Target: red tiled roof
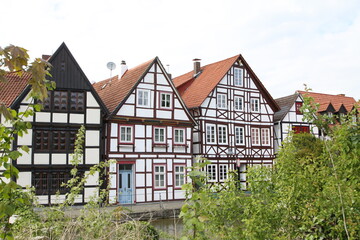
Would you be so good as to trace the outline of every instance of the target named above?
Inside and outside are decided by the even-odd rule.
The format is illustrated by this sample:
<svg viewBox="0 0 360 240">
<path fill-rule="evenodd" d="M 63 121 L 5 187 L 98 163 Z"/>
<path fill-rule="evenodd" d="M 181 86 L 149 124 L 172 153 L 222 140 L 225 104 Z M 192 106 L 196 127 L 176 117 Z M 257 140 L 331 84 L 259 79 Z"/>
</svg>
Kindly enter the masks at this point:
<svg viewBox="0 0 360 240">
<path fill-rule="evenodd" d="M 193 71 L 187 73 L 177 77 L 173 79 L 174 84 L 178 90 L 187 106 L 189 108 L 199 107 L 203 102 L 206 98 L 222 79 L 229 70 L 238 59 L 242 60 L 241 61 L 252 76 L 254 82 L 260 91 L 261 91 L 268 103 L 272 108 L 274 112 L 278 111 L 279 107 L 269 93 L 255 74 L 242 56 L 243 55 L 237 55 L 230 58 L 217 62 L 201 67 L 201 73 L 194 77 Z"/>
<path fill-rule="evenodd" d="M 121 78 L 117 76 L 92 84 L 94 88 L 108 109 L 110 113 L 113 113 L 114 111 L 130 92 L 143 75 L 148 68 L 149 68 L 156 58 L 144 63 L 138 66 L 131 69 L 127 70 Z"/>
<path fill-rule="evenodd" d="M 320 104 L 318 111 L 319 112 L 325 111 L 328 107 L 331 104 L 334 108 L 336 112 L 338 112 L 343 104 L 346 109 L 349 113 L 353 108 L 356 103 L 355 99 L 353 97 L 349 97 L 339 94 L 340 95 L 335 95 L 319 93 L 302 91 L 297 91 L 304 96 L 306 96 L 306 94 L 314 99 L 315 102 Z"/>
<path fill-rule="evenodd" d="M 6 107 L 10 107 L 14 102 L 17 98 L 24 90 L 27 87 L 29 79 L 31 78 L 31 74 L 26 72 L 24 72 L 21 77 L 16 73 L 9 73 L 5 75 L 5 76 L 8 81 L 9 82 L 0 82 L 0 103 L 4 103 Z"/>
<path fill-rule="evenodd" d="M 201 67 L 201 73 L 194 79 L 193 71 L 177 77 L 173 79 L 174 85 L 178 88 L 181 95 L 188 108 L 192 108 L 200 106 L 205 99 L 209 94 L 216 86 L 222 79 L 231 67 L 239 57 L 237 54 L 236 56 L 214 63 Z M 187 82 L 194 80 L 190 86 L 186 89 L 182 90 L 181 86 Z"/>
</svg>

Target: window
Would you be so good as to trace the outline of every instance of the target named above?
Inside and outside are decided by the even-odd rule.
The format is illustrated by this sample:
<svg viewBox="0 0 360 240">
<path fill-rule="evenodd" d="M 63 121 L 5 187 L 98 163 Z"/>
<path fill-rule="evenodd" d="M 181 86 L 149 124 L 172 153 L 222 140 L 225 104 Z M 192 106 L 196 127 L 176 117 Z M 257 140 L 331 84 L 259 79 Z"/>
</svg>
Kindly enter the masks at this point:
<svg viewBox="0 0 360 240">
<path fill-rule="evenodd" d="M 62 170 L 64 171 L 48 172 L 34 172 L 32 175 L 32 184 L 35 188 L 35 192 L 37 195 L 41 195 L 56 194 L 58 191 L 61 195 L 66 193 L 68 189 L 64 186 L 63 185 L 62 187 L 63 183 L 67 183 L 72 177 L 70 173 L 70 170 L 65 170 L 67 171 Z M 81 172 L 79 172 L 79 175 L 84 174 Z"/>
<path fill-rule="evenodd" d="M 310 129 L 309 126 L 293 126 L 292 128 L 294 133 L 296 134 L 303 133 L 310 133 Z"/>
<path fill-rule="evenodd" d="M 85 92 L 60 91 L 52 91 L 54 92 L 49 92 L 49 94 L 47 98 L 42 102 L 44 112 L 45 111 L 50 111 L 52 110 L 56 112 L 84 112 L 85 108 Z"/>
<path fill-rule="evenodd" d="M 235 143 L 238 145 L 243 145 L 245 143 L 244 138 L 244 127 L 235 127 Z"/>
<path fill-rule="evenodd" d="M 138 89 L 137 94 L 137 105 L 139 106 L 146 107 L 150 107 L 150 92 L 151 91 L 147 90 Z"/>
<path fill-rule="evenodd" d="M 133 127 L 131 126 L 120 126 L 120 134 L 119 134 L 120 136 L 119 143 L 133 143 Z"/>
<path fill-rule="evenodd" d="M 83 92 L 70 92 L 70 111 L 75 112 L 79 112 L 84 111 L 85 107 L 84 94 Z"/>
<path fill-rule="evenodd" d="M 261 144 L 265 146 L 270 146 L 270 129 L 266 128 L 262 128 L 261 131 Z"/>
<path fill-rule="evenodd" d="M 296 114 L 299 114 L 297 115 L 302 114 L 301 110 L 300 110 L 303 105 L 303 103 L 301 102 L 296 102 L 295 105 Z"/>
<path fill-rule="evenodd" d="M 219 181 L 225 181 L 227 179 L 228 165 L 224 164 L 220 164 L 219 167 Z"/>
<path fill-rule="evenodd" d="M 165 128 L 155 127 L 154 130 L 154 143 L 159 143 L 164 144 L 166 143 L 165 138 Z"/>
<path fill-rule="evenodd" d="M 171 109 L 172 105 L 171 107 L 171 100 L 172 94 L 170 93 L 160 93 L 160 108 L 169 109 Z"/>
<path fill-rule="evenodd" d="M 209 124 L 207 124 L 206 127 L 206 139 L 207 143 L 215 143 L 216 134 L 215 133 L 215 125 Z"/>
<path fill-rule="evenodd" d="M 251 131 L 251 135 L 252 145 L 260 145 L 260 135 L 259 128 L 252 128 Z"/>
<path fill-rule="evenodd" d="M 225 126 L 218 126 L 218 143 L 221 144 L 226 144 L 227 142 L 227 127 Z"/>
<path fill-rule="evenodd" d="M 67 111 L 68 109 L 68 93 L 64 91 L 54 91 L 53 95 L 54 97 L 54 111 Z"/>
<path fill-rule="evenodd" d="M 165 187 L 165 166 L 162 165 L 158 165 L 154 167 L 154 169 L 155 175 L 154 173 L 155 181 L 155 188 L 161 188 Z"/>
<path fill-rule="evenodd" d="M 175 166 L 175 187 L 181 188 L 182 185 L 185 184 L 185 166 L 177 165 L 179 166 Z"/>
<path fill-rule="evenodd" d="M 75 130 L 55 130 L 51 131 L 45 130 L 35 130 L 34 133 L 36 141 L 35 142 L 35 152 L 48 152 L 50 151 L 54 153 L 57 152 L 66 152 L 73 151 L 74 149 L 75 142 L 77 131 Z"/>
<path fill-rule="evenodd" d="M 242 111 L 243 109 L 243 97 L 241 97 L 235 96 L 234 99 L 234 109 L 238 111 Z"/>
<path fill-rule="evenodd" d="M 185 144 L 185 129 L 174 129 L 174 143 L 177 144 Z"/>
<path fill-rule="evenodd" d="M 255 98 L 252 98 L 251 101 L 251 112 L 259 112 L 259 99 Z"/>
<path fill-rule="evenodd" d="M 217 107 L 221 109 L 225 109 L 227 108 L 226 101 L 227 101 L 226 98 L 226 94 L 217 94 Z"/>
<path fill-rule="evenodd" d="M 35 147 L 36 151 L 40 152 L 43 151 L 49 151 L 50 149 L 50 132 L 45 130 L 44 131 L 38 130 L 37 130 L 35 132 L 35 141 L 36 139 Z"/>
<path fill-rule="evenodd" d="M 234 68 L 234 85 L 237 86 L 242 86 L 243 84 L 242 73 L 242 69 L 238 68 Z"/>
<path fill-rule="evenodd" d="M 209 164 L 206 166 L 207 170 L 207 177 L 209 182 L 213 182 L 217 181 L 216 165 L 214 164 Z"/>
</svg>

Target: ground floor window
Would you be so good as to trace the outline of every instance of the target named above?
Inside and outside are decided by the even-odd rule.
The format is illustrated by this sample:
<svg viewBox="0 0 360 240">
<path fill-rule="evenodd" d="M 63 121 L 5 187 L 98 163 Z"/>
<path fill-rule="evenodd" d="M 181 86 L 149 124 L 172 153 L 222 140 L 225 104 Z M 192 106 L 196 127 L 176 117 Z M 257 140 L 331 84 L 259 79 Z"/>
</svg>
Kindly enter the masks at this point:
<svg viewBox="0 0 360 240">
<path fill-rule="evenodd" d="M 216 166 L 218 165 L 214 164 L 210 164 L 206 166 L 207 170 L 207 174 L 208 180 L 209 182 L 213 182 L 217 181 L 217 171 Z"/>
<path fill-rule="evenodd" d="M 64 186 L 63 187 L 63 183 L 67 183 L 72 177 L 70 173 L 70 170 L 61 170 L 57 171 L 50 171 L 52 172 L 44 171 L 36 171 L 32 173 L 32 184 L 35 188 L 35 193 L 38 195 L 42 195 L 55 194 L 58 192 L 61 194 L 65 194 L 68 190 L 69 189 Z M 79 175 L 83 175 L 83 173 L 79 171 Z"/>
<path fill-rule="evenodd" d="M 228 165 L 226 164 L 220 164 L 219 167 L 219 181 L 225 181 L 227 179 L 228 173 Z"/>
<path fill-rule="evenodd" d="M 180 188 L 181 188 L 182 185 L 185 184 L 185 166 L 181 165 L 177 165 L 179 166 L 175 166 L 175 187 Z"/>
<path fill-rule="evenodd" d="M 156 165 L 154 168 L 155 187 L 156 188 L 164 188 L 165 186 L 165 166 L 163 165 Z"/>
</svg>

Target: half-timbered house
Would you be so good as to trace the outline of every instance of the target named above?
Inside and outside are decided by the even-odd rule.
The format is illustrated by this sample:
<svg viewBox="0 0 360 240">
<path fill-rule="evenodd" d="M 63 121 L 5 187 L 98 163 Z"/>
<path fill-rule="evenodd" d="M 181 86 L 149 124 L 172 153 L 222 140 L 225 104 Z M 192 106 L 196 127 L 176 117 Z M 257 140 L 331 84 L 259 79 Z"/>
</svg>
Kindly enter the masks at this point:
<svg viewBox="0 0 360 240">
<path fill-rule="evenodd" d="M 194 130 L 193 149 L 194 155 L 200 155 L 211 161 L 206 170 L 209 182 L 222 182 L 227 178 L 229 170 L 237 167 L 240 172 L 240 180 L 245 187 L 246 181 L 246 170 L 249 165 L 261 164 L 271 166 L 274 158 L 273 123 L 274 112 L 278 111 L 278 106 L 245 60 L 241 54 L 212 64 L 201 67 L 199 59 L 194 59 L 194 70 L 172 80 L 197 123 Z"/>
<path fill-rule="evenodd" d="M 276 99 L 275 100 L 279 107 L 280 107 L 280 111 L 276 112 L 274 116 L 274 129 L 275 151 L 277 152 L 282 143 L 288 135 L 291 130 L 296 134 L 299 133 L 311 133 L 317 137 L 319 136 L 319 131 L 317 127 L 313 124 L 303 119 L 304 116 L 300 110 L 303 104 L 303 96 L 297 92 L 291 95 Z"/>
<path fill-rule="evenodd" d="M 85 174 L 91 166 L 100 162 L 104 153 L 102 137 L 104 133 L 102 120 L 106 113 L 106 109 L 100 98 L 85 75 L 64 42 L 47 61 L 52 65 L 51 74 L 51 80 L 56 82 L 56 89 L 48 92 L 49 96 L 43 103 L 43 110 L 28 118 L 26 120 L 32 123 L 32 128 L 23 136 L 16 136 L 13 145 L 14 150 L 23 145 L 30 147 L 29 154 L 25 153 L 13 163 L 20 171 L 17 183 L 24 187 L 33 185 L 40 204 L 53 204 L 63 201 L 67 190 L 62 184 L 71 178 L 70 171 L 73 166 L 70 162 L 74 148 L 75 136 L 81 125 L 85 125 L 85 139 L 82 158 L 78 168 L 80 174 Z M 0 90 L 0 99 L 8 106 L 21 112 L 35 101 L 27 96 L 31 88 L 27 83 L 32 76 L 26 73 L 21 77 L 11 73 L 7 75 L 8 83 L 3 84 Z M 75 203 L 82 204 L 98 193 L 98 176 L 90 176 L 85 185 L 83 192 L 76 198 Z"/>
<path fill-rule="evenodd" d="M 192 165 L 192 130 L 194 121 L 165 70 L 158 57 L 128 70 L 123 60 L 121 67 L 121 74 L 94 84 L 96 90 L 109 110 L 110 114 L 106 122 L 106 158 L 117 160 L 110 167 L 109 172 L 110 190 L 109 194 L 111 201 L 123 204 L 184 199 L 185 195 L 181 187 L 186 181 L 187 167 Z"/>
</svg>

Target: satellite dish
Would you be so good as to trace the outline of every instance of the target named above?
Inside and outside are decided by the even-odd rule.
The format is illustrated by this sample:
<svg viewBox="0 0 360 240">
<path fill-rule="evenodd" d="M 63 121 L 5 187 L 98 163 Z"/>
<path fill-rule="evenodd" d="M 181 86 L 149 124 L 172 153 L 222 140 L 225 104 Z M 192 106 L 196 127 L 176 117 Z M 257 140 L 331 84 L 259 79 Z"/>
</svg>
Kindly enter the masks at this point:
<svg viewBox="0 0 360 240">
<path fill-rule="evenodd" d="M 113 62 L 108 62 L 107 65 L 107 67 L 110 71 L 110 78 L 112 75 L 112 70 L 116 69 L 116 64 Z"/>
</svg>

